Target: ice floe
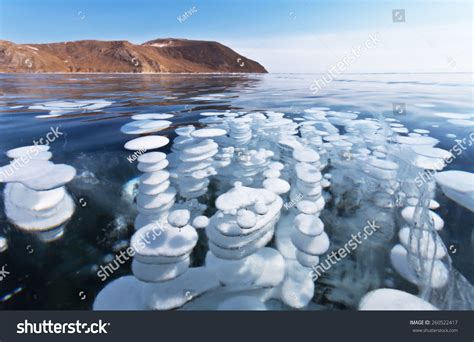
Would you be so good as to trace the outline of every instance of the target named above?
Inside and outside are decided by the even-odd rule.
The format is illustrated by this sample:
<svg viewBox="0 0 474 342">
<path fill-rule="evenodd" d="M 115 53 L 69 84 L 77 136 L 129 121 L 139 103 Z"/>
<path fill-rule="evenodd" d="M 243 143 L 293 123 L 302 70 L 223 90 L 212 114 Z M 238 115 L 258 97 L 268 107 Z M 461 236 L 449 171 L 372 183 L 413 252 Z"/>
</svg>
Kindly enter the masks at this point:
<svg viewBox="0 0 474 342">
<path fill-rule="evenodd" d="M 82 100 L 60 101 L 53 101 L 39 104 L 28 107 L 28 109 L 32 110 L 36 110 L 49 111 L 49 115 L 39 115 L 35 117 L 40 118 L 57 117 L 66 114 L 74 112 L 88 112 L 100 110 L 113 104 L 113 102 L 111 101 L 100 99 L 94 100 Z"/>
</svg>

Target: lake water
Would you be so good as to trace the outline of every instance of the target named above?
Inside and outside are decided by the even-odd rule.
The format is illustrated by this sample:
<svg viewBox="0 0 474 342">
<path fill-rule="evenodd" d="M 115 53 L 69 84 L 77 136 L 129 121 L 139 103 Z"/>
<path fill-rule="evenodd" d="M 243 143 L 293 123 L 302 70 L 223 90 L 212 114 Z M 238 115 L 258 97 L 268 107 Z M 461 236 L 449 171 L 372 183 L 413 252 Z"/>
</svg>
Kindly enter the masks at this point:
<svg viewBox="0 0 474 342">
<path fill-rule="evenodd" d="M 126 247 L 133 232 L 133 221 L 136 215 L 129 200 L 122 194 L 124 185 L 139 174 L 135 164 L 126 159 L 131 154 L 122 147 L 131 137 L 120 132 L 120 128 L 131 120 L 130 116 L 141 113 L 171 113 L 173 125 L 159 134 L 174 138 L 177 127 L 193 124 L 199 126 L 200 112 L 231 110 L 235 112 L 270 111 L 283 112 L 288 117 L 300 117 L 304 110 L 313 107 L 326 107 L 333 111 L 358 113 L 360 118 L 394 118 L 411 131 L 418 129 L 428 130 L 430 136 L 440 140 L 438 147 L 448 150 L 460 139 L 467 138 L 473 131 L 473 74 L 358 74 L 342 75 L 315 94 L 310 90 L 311 84 L 322 75 L 279 74 L 183 75 L 102 75 L 80 74 L 56 75 L 0 75 L 0 166 L 10 162 L 5 153 L 8 149 L 31 144 L 55 129 L 62 133 L 50 144 L 54 162 L 72 165 L 77 169 L 77 177 L 67 186 L 76 203 L 76 210 L 61 239 L 46 244 L 14 228 L 5 217 L 2 196 L 0 211 L 0 233 L 8 239 L 8 250 L 0 254 L 0 267 L 5 264 L 10 274 L 0 284 L 0 307 L 11 309 L 90 309 L 95 296 L 104 285 L 96 275 L 97 267 L 110 261 L 117 252 Z M 445 245 L 450 247 L 453 266 L 472 283 L 474 279 L 474 214 L 439 193 L 436 199 L 442 204 L 438 212 L 446 224 L 440 235 Z M 474 148 L 467 149 L 445 169 L 474 172 Z M 91 107 L 52 111 L 41 105 L 54 101 L 79 101 L 90 101 Z M 315 296 L 315 308 L 355 308 L 325 297 L 323 285 Z M 106 281 L 131 273 L 129 262 Z M 390 286 L 393 282 L 382 279 L 380 285 Z M 400 284 L 401 288 L 413 290 L 406 284 Z"/>
</svg>

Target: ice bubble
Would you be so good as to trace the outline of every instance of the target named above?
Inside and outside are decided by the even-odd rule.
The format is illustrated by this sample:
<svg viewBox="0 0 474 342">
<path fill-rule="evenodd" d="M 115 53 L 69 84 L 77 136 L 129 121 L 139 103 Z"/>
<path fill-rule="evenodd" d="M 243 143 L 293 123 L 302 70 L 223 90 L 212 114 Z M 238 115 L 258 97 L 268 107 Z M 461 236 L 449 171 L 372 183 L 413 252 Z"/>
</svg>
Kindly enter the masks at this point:
<svg viewBox="0 0 474 342">
<path fill-rule="evenodd" d="M 173 114 L 161 113 L 148 113 L 146 114 L 141 114 L 133 115 L 131 118 L 134 120 L 162 120 L 172 118 L 175 116 Z"/>
<path fill-rule="evenodd" d="M 214 274 L 203 267 L 190 269 L 180 276 L 172 280 L 163 282 L 153 283 L 149 283 L 143 282 L 132 276 L 125 276 L 108 283 L 99 293 L 96 298 L 93 305 L 93 310 L 170 310 L 180 307 L 193 298 L 205 292 L 218 287 L 219 283 Z"/>
<path fill-rule="evenodd" d="M 310 163 L 314 163 L 319 162 L 320 158 L 319 154 L 315 151 L 309 148 L 303 148 L 301 149 L 297 149 L 293 152 L 293 156 L 295 160 L 302 162 Z"/>
<path fill-rule="evenodd" d="M 218 197 L 215 204 L 218 209 L 225 212 L 230 211 L 233 209 L 238 209 L 252 205 L 259 201 L 268 204 L 273 203 L 276 199 L 276 195 L 272 192 L 268 190 L 264 189 L 256 189 L 248 187 L 242 186 L 242 182 L 235 182 L 234 186 L 231 190 L 224 194 Z"/>
<path fill-rule="evenodd" d="M 369 158 L 368 161 L 369 164 L 377 168 L 384 170 L 396 170 L 399 168 L 398 164 L 392 161 L 375 158 Z"/>
<path fill-rule="evenodd" d="M 410 206 L 406 206 L 401 212 L 402 217 L 409 223 L 413 225 L 415 225 L 415 212 L 417 208 L 418 207 Z M 430 210 L 428 212 L 429 217 L 433 224 L 436 231 L 442 230 L 444 226 L 444 222 L 440 216 L 434 212 Z"/>
<path fill-rule="evenodd" d="M 188 270 L 190 262 L 190 257 L 186 257 L 185 259 L 175 263 L 151 264 L 147 263 L 143 263 L 134 258 L 132 265 L 132 271 L 136 278 L 142 281 L 147 282 L 159 282 L 168 281 L 178 277 Z"/>
<path fill-rule="evenodd" d="M 149 186 L 158 185 L 164 182 L 169 179 L 170 175 L 169 172 L 164 170 L 159 170 L 161 171 L 150 172 L 143 174 L 140 178 L 140 183 L 139 187 L 142 186 Z"/>
<path fill-rule="evenodd" d="M 159 214 L 168 209 L 173 205 L 176 194 L 176 190 L 173 188 L 169 188 L 165 191 L 157 195 L 146 195 L 140 192 L 137 196 L 138 211 L 145 215 L 153 215 Z"/>
<path fill-rule="evenodd" d="M 139 162 L 137 166 L 138 170 L 142 172 L 154 172 L 163 170 L 169 165 L 169 161 L 166 159 L 164 159 L 156 163 L 145 163 Z"/>
<path fill-rule="evenodd" d="M 260 270 L 259 277 L 254 283 L 255 286 L 270 287 L 274 287 L 281 283 L 285 276 L 285 261 L 281 254 L 276 250 L 272 248 L 264 247 L 255 253 L 256 256 L 260 258 L 264 261 L 264 266 L 262 270 Z"/>
<path fill-rule="evenodd" d="M 422 285 L 423 281 L 433 288 L 441 288 L 445 286 L 449 279 L 449 271 L 441 260 L 427 259 L 418 258 L 414 257 L 413 264 L 410 264 L 410 260 L 409 255 L 405 247 L 397 243 L 392 249 L 390 255 L 390 259 L 393 267 L 400 275 L 408 281 L 416 285 Z"/>
<path fill-rule="evenodd" d="M 429 205 L 429 209 L 434 210 L 438 209 L 440 206 L 439 202 L 438 202 L 435 200 L 430 200 Z"/>
<path fill-rule="evenodd" d="M 278 195 L 281 195 L 287 193 L 290 189 L 290 184 L 286 181 L 282 179 L 278 178 L 267 178 L 263 183 L 264 188 L 268 190 L 272 191 Z"/>
<path fill-rule="evenodd" d="M 394 139 L 398 142 L 402 144 L 411 145 L 421 145 L 434 146 L 440 142 L 436 139 L 428 136 L 413 137 L 399 136 L 398 136 Z"/>
<path fill-rule="evenodd" d="M 294 230 L 291 236 L 291 240 L 297 249 L 307 254 L 316 255 L 320 255 L 325 253 L 329 248 L 330 242 L 328 237 L 326 233 L 322 232 L 321 234 L 314 237 L 311 237 L 302 233 L 298 230 Z"/>
<path fill-rule="evenodd" d="M 129 141 L 124 145 L 125 149 L 135 151 L 149 150 L 156 149 L 160 148 L 167 145 L 169 143 L 169 139 L 165 137 L 153 135 L 151 136 L 140 137 Z"/>
<path fill-rule="evenodd" d="M 227 134 L 225 130 L 217 128 L 202 128 L 204 129 L 199 129 L 192 132 L 191 135 L 192 136 L 196 138 L 210 138 L 223 136 Z"/>
<path fill-rule="evenodd" d="M 309 274 L 309 270 L 295 261 L 288 261 L 286 264 L 286 276 L 281 285 L 280 286 L 280 297 L 283 302 L 293 308 L 304 308 L 310 301 L 314 294 L 314 284 Z"/>
<path fill-rule="evenodd" d="M 446 250 L 440 238 L 436 234 L 432 234 L 426 230 L 415 230 L 414 229 L 410 240 L 410 227 L 403 227 L 399 232 L 399 238 L 401 243 L 405 248 L 409 248 L 414 254 L 420 254 L 423 258 L 428 259 L 439 259 L 443 258 L 446 254 Z"/>
<path fill-rule="evenodd" d="M 406 292 L 394 289 L 377 289 L 366 294 L 361 300 L 359 304 L 359 310 L 376 311 L 388 310 L 395 311 L 399 310 L 412 311 L 434 311 L 438 310 L 436 307 L 422 299 Z"/>
<path fill-rule="evenodd" d="M 297 163 L 295 167 L 295 169 L 298 179 L 299 179 L 306 183 L 317 183 L 321 181 L 322 180 L 322 176 L 318 168 L 306 163 Z"/>
<path fill-rule="evenodd" d="M 51 162 L 42 160 L 35 160 L 33 159 L 22 165 L 15 165 L 15 161 L 13 161 L 8 165 L 0 167 L 0 174 L 4 176 L 0 178 L 0 182 L 19 182 L 34 190 L 47 190 L 59 187 L 67 183 L 73 179 L 77 171 L 71 166 L 63 164 L 55 164 Z"/>
<path fill-rule="evenodd" d="M 221 259 L 217 257 L 209 251 L 206 255 L 206 267 L 215 273 L 220 282 L 228 286 L 236 285 L 243 286 L 249 286 L 256 282 L 264 268 L 265 261 L 258 253 L 258 252 L 244 258 L 235 260 L 231 260 Z"/>
<path fill-rule="evenodd" d="M 269 170 L 264 171 L 263 176 L 267 178 L 279 178 L 281 176 L 281 172 L 276 170 L 271 169 L 267 169 Z"/>
<path fill-rule="evenodd" d="M 424 134 L 429 134 L 430 132 L 429 130 L 423 129 L 415 129 L 413 130 L 415 133 Z"/>
<path fill-rule="evenodd" d="M 431 158 L 437 158 L 448 159 L 453 157 L 453 155 L 449 152 L 439 148 L 436 148 L 428 146 L 413 146 L 412 149 L 415 153 L 419 154 L 419 155 Z"/>
<path fill-rule="evenodd" d="M 121 132 L 127 134 L 143 134 L 155 132 L 163 130 L 171 126 L 172 123 L 170 121 L 162 120 L 136 120 L 138 121 L 133 121 L 126 124 L 121 127 Z"/>
<path fill-rule="evenodd" d="M 6 238 L 2 236 L 0 236 L 0 253 L 6 251 L 8 248 L 8 242 Z"/>
<path fill-rule="evenodd" d="M 412 159 L 411 162 L 416 167 L 425 169 L 430 170 L 441 170 L 446 166 L 446 161 L 454 156 L 449 152 L 439 148 L 435 148 L 428 146 L 413 146 L 412 149 L 416 154 Z"/>
<path fill-rule="evenodd" d="M 31 158 L 33 158 L 35 155 L 40 153 L 49 151 L 50 146 L 44 145 L 32 145 L 30 146 L 25 146 L 12 149 L 6 152 L 6 154 L 8 157 L 13 159 L 20 158 L 23 156 L 27 156 Z"/>
<path fill-rule="evenodd" d="M 270 162 L 269 169 L 277 171 L 282 171 L 284 169 L 284 165 L 282 163 L 278 162 L 272 162 L 271 164 Z"/>
<path fill-rule="evenodd" d="M 258 201 L 257 201 L 254 206 L 253 208 L 254 212 L 260 215 L 265 215 L 268 211 L 269 210 L 267 205 L 265 203 Z"/>
<path fill-rule="evenodd" d="M 145 283 L 132 276 L 126 276 L 114 280 L 107 284 L 99 293 L 96 297 L 93 304 L 93 310 L 112 310 L 116 311 L 121 310 L 144 310 L 146 307 L 141 296 Z"/>
<path fill-rule="evenodd" d="M 409 130 L 407 128 L 403 127 L 393 127 L 392 130 L 393 131 L 397 133 L 405 134 L 409 132 Z"/>
<path fill-rule="evenodd" d="M 474 211 L 474 173 L 471 173 L 463 171 L 453 170 L 448 171 L 440 172 L 435 175 L 436 181 L 441 187 L 446 196 L 458 203 L 469 210 Z"/>
<path fill-rule="evenodd" d="M 184 260 L 194 247 L 197 242 L 198 236 L 195 230 L 190 226 L 186 226 L 181 229 L 174 229 L 168 226 L 161 227 L 155 223 L 151 223 L 136 231 L 132 237 L 130 245 L 136 251 L 135 258 L 142 263 L 167 263 L 178 262 Z"/>
<path fill-rule="evenodd" d="M 296 205 L 298 210 L 304 214 L 311 215 L 313 215 L 319 212 L 319 208 L 314 202 L 305 200 L 300 200 Z"/>
<path fill-rule="evenodd" d="M 190 214 L 189 210 L 181 209 L 179 210 L 175 210 L 171 212 L 170 213 L 168 217 L 168 221 L 172 226 L 181 228 L 187 225 L 190 219 Z"/>
<path fill-rule="evenodd" d="M 49 195 L 35 197 L 43 199 L 42 204 L 34 201 L 35 191 L 27 188 L 17 183 L 11 183 L 6 186 L 4 191 L 6 216 L 16 225 L 25 230 L 33 232 L 44 232 L 52 230 L 63 225 L 73 214 L 75 206 L 70 196 L 66 195 L 54 206 L 50 206 L 51 202 L 48 204 L 43 200 L 50 200 Z M 37 208 L 47 208 L 40 210 L 35 210 L 30 207 L 26 207 L 24 203 L 26 200 L 30 203 L 38 204 Z M 25 194 L 30 194 L 25 199 Z"/>
<path fill-rule="evenodd" d="M 61 187 L 50 190 L 42 191 L 33 191 L 30 188 L 26 187 L 20 183 L 21 184 L 15 184 L 14 189 L 9 194 L 9 200 L 16 204 L 22 208 L 29 209 L 36 212 L 41 212 L 49 210 L 55 207 L 63 200 L 66 195 L 65 187 Z"/>
<path fill-rule="evenodd" d="M 210 139 L 206 139 L 199 142 L 196 141 L 196 144 L 193 144 L 193 146 L 188 147 L 183 151 L 181 156 L 180 159 L 185 160 L 191 159 L 195 156 L 200 156 L 204 154 L 209 154 L 207 153 L 212 152 L 216 153 L 218 148 L 218 144 L 217 144 L 213 141 Z"/>
<path fill-rule="evenodd" d="M 166 158 L 166 154 L 161 152 L 148 152 L 150 153 L 146 153 L 139 156 L 138 159 L 139 162 L 144 163 L 152 164 L 160 162 Z"/>
<path fill-rule="evenodd" d="M 241 228 L 246 229 L 254 227 L 257 221 L 257 217 L 256 216 L 252 211 L 244 209 L 240 209 L 237 213 L 237 217 L 236 219 L 238 224 Z"/>
<path fill-rule="evenodd" d="M 207 227 L 209 223 L 209 218 L 205 216 L 198 216 L 193 220 L 192 225 L 193 227 L 197 229 L 203 229 Z"/>
<path fill-rule="evenodd" d="M 324 229 L 324 225 L 322 221 L 317 217 L 313 215 L 304 214 L 300 214 L 295 217 L 295 226 L 300 232 L 304 234 L 312 237 L 317 236 L 323 233 Z"/>
</svg>

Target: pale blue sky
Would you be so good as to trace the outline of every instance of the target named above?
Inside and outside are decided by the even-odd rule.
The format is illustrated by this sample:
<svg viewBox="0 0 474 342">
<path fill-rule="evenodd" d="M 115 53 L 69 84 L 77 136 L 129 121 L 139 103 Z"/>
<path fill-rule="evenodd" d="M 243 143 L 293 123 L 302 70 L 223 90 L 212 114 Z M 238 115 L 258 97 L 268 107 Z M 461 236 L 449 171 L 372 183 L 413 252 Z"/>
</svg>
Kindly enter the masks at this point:
<svg viewBox="0 0 474 342">
<path fill-rule="evenodd" d="M 20 43 L 39 43 L 88 39 L 115 40 L 127 40 L 138 43 L 157 38 L 172 37 L 218 41 L 264 64 L 272 72 L 321 72 L 356 46 L 363 43 L 371 33 L 381 32 L 381 44 L 357 60 L 352 71 L 401 71 L 423 71 L 427 68 L 443 71 L 446 58 L 456 59 L 457 67 L 471 70 L 468 60 L 472 55 L 472 1 L 421 1 L 293 0 L 60 0 L 0 0 L 0 38 Z M 406 23 L 392 23 L 392 9 L 406 9 Z M 181 23 L 177 18 L 194 7 L 197 11 Z M 391 60 L 394 53 L 404 54 Z"/>
</svg>

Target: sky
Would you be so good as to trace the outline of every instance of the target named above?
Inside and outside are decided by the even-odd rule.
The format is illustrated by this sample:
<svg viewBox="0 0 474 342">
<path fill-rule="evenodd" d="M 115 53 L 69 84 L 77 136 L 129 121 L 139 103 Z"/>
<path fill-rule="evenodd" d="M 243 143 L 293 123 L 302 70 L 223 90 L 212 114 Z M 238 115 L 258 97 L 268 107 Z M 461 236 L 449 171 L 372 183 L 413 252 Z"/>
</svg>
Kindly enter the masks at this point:
<svg viewBox="0 0 474 342">
<path fill-rule="evenodd" d="M 473 72 L 473 2 L 469 0 L 422 1 L 346 0 L 108 0 L 0 0 L 0 39 L 21 43 L 41 43 L 87 39 L 110 40 L 128 40 L 136 44 L 158 38 L 182 38 L 217 41 L 262 64 L 271 72 L 288 73 L 324 73 L 334 69 L 339 62 L 346 60 L 345 66 L 337 69 L 340 73 L 377 72 Z M 394 23 L 393 10 L 403 10 L 405 14 L 398 11 Z"/>
</svg>

